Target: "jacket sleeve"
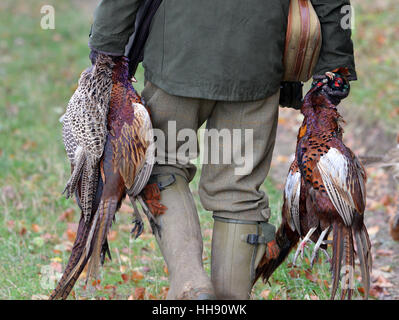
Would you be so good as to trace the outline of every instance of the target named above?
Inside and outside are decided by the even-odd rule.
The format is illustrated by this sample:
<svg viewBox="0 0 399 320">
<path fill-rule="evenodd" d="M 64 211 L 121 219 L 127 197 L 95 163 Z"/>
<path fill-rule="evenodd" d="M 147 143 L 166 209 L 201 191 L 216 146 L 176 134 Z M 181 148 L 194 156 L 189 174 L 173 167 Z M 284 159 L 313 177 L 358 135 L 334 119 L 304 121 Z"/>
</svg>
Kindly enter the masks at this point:
<svg viewBox="0 0 399 320">
<path fill-rule="evenodd" d="M 322 45 L 318 62 L 317 62 L 314 74 L 319 75 L 340 67 L 347 67 L 350 73 L 349 80 L 356 80 L 357 78 L 356 74 L 353 47 L 353 43 L 351 39 L 351 30 L 348 17 L 348 10 L 343 6 L 350 6 L 350 0 L 310 0 L 319 18 L 321 24 L 322 38 Z"/>
<path fill-rule="evenodd" d="M 135 20 L 138 9 L 143 1 L 144 0 L 102 0 L 96 9 L 94 15 L 94 21 L 91 30 L 89 42 L 89 46 L 90 48 L 100 52 L 112 55 L 123 55 L 129 38 L 134 31 Z"/>
</svg>

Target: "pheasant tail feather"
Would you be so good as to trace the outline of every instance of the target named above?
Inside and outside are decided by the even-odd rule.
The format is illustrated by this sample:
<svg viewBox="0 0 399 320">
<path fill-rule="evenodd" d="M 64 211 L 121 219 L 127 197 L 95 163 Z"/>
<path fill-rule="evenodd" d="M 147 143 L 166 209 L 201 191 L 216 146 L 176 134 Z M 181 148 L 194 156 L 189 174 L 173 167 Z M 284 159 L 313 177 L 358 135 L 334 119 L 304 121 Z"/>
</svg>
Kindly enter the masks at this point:
<svg viewBox="0 0 399 320">
<path fill-rule="evenodd" d="M 114 215 L 117 209 L 117 200 L 108 199 L 100 202 L 99 208 L 87 224 L 82 216 L 80 221 L 76 238 L 69 261 L 61 279 L 52 293 L 49 299 L 66 299 L 88 262 L 89 263 L 87 275 L 87 279 L 92 278 L 97 279 L 99 275 L 99 267 L 107 250 L 107 235 L 112 223 Z"/>
<path fill-rule="evenodd" d="M 368 297 L 370 286 L 370 271 L 372 268 L 371 244 L 367 231 L 366 227 L 363 225 L 362 229 L 354 231 L 356 241 L 356 245 L 357 253 L 360 263 L 362 282 L 364 287 L 365 293 L 365 299 L 369 298 Z"/>
</svg>

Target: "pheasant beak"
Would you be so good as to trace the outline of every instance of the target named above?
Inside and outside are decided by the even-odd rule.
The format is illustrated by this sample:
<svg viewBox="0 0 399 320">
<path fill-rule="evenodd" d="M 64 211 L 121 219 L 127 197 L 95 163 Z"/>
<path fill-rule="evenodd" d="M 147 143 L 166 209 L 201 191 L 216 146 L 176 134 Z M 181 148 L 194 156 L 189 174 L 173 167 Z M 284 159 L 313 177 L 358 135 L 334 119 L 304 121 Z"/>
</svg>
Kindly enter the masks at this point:
<svg viewBox="0 0 399 320">
<path fill-rule="evenodd" d="M 333 80 L 335 78 L 335 74 L 332 72 L 326 72 L 325 75 L 331 80 Z"/>
</svg>

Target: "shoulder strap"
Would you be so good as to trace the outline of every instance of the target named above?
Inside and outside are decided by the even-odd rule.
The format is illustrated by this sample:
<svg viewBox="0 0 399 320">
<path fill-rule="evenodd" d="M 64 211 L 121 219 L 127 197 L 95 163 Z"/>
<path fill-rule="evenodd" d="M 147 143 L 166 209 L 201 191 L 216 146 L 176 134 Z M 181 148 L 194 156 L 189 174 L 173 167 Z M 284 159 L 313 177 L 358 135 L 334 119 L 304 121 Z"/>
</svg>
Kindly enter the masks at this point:
<svg viewBox="0 0 399 320">
<path fill-rule="evenodd" d="M 128 43 L 125 49 L 125 54 L 129 59 L 129 77 L 135 76 L 134 75 L 140 62 L 143 61 L 144 47 L 149 34 L 149 30 L 153 16 L 154 16 L 162 1 L 163 0 L 144 0 L 137 13 L 136 17 L 135 26 L 135 30 L 129 39 Z"/>
</svg>

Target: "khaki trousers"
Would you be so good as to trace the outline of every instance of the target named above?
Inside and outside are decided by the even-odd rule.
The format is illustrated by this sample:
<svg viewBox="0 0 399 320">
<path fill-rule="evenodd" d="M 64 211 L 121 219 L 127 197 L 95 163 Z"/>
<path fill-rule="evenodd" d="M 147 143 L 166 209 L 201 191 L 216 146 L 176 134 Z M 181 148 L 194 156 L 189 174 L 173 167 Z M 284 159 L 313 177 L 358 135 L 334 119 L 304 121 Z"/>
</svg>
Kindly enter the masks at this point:
<svg viewBox="0 0 399 320">
<path fill-rule="evenodd" d="M 199 148 L 198 140 L 195 134 L 202 125 L 207 122 L 203 140 L 204 144 L 204 153 L 199 188 L 200 199 L 204 209 L 213 212 L 215 216 L 235 219 L 257 221 L 268 221 L 270 214 L 269 203 L 267 195 L 259 189 L 269 172 L 275 140 L 278 120 L 279 92 L 264 100 L 244 102 L 234 102 L 216 101 L 170 95 L 150 82 L 147 82 L 142 95 L 150 110 L 156 138 L 156 163 L 152 174 L 179 174 L 191 181 L 195 175 L 197 167 L 194 161 L 198 156 Z"/>
</svg>

